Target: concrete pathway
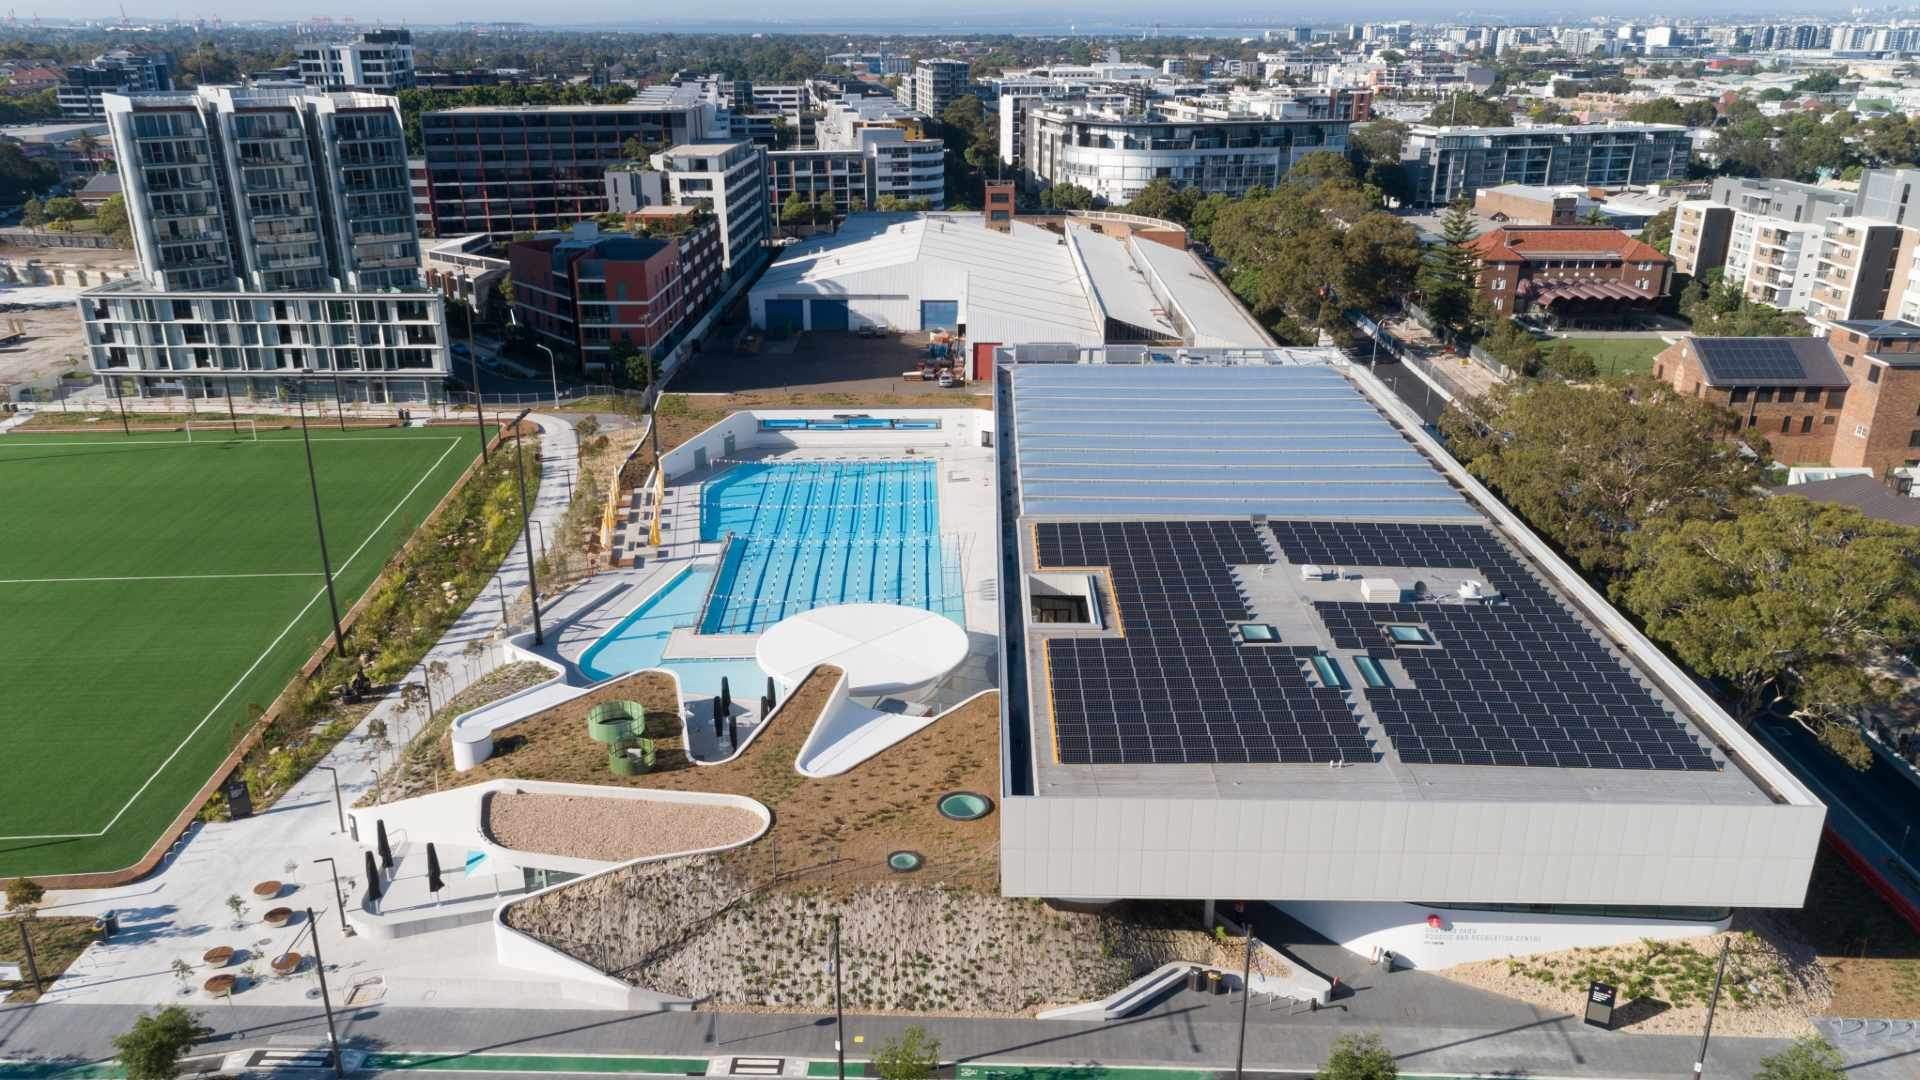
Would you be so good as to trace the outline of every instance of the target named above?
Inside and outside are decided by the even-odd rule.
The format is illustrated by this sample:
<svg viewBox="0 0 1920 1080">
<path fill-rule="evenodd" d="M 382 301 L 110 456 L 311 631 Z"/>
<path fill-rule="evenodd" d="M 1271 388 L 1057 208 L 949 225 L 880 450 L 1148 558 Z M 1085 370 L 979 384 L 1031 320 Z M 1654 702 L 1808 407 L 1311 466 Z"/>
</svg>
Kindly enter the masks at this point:
<svg viewBox="0 0 1920 1080">
<path fill-rule="evenodd" d="M 403 710 L 394 693 L 267 812 L 245 821 L 196 825 L 154 874 L 118 889 L 50 893 L 42 911 L 60 916 L 118 912 L 122 933 L 90 948 L 44 998 L 45 1003 L 138 1005 L 207 1000 L 197 989 L 209 972 L 199 968 L 202 953 L 217 944 L 242 949 L 261 979 L 239 999 L 264 1005 L 303 1003 L 311 990 L 311 978 L 279 979 L 268 974 L 266 963 L 308 932 L 301 919 L 279 931 L 264 926 L 259 916 L 272 905 L 315 909 L 327 962 L 365 984 L 365 999 L 505 1005 L 527 998 L 526 987 L 493 962 L 490 926 L 387 942 L 341 937 L 338 905 L 329 868 L 315 859 L 336 859 L 347 903 L 358 903 L 365 845 L 340 831 L 335 806 L 335 773 L 342 801 L 349 805 L 368 788 L 393 751 L 381 752 L 366 733 L 373 719 L 385 721 L 392 747 L 402 747 L 427 719 L 423 710 Z M 443 662 L 448 672 L 433 681 L 433 700 L 439 704 L 500 663 L 501 594 L 511 599 L 527 587 L 525 543 L 520 543 L 443 638 L 405 678 L 423 683 L 429 663 Z M 542 432 L 542 478 L 532 506 L 533 519 L 554 531 L 567 503 L 566 471 L 574 466 L 577 442 L 569 422 L 535 415 Z M 253 899 L 251 885 L 267 879 L 286 881 L 290 889 L 271 903 Z M 170 969 L 177 959 L 197 966 L 189 980 L 177 979 Z M 246 910 L 238 920 L 226 902 L 237 893 Z M 475 656 L 467 653 L 470 642 L 483 643 Z"/>
</svg>

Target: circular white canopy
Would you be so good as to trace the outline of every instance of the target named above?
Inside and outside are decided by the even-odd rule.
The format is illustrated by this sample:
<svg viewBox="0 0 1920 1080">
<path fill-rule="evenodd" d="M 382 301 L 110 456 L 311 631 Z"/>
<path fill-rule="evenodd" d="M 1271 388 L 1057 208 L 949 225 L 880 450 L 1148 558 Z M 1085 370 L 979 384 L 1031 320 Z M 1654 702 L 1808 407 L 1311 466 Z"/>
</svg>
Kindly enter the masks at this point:
<svg viewBox="0 0 1920 1080">
<path fill-rule="evenodd" d="M 922 609 L 888 604 L 847 604 L 817 608 L 788 618 L 766 630 L 757 641 L 756 659 L 760 667 L 791 687 L 819 664 L 831 664 L 845 671 L 850 694 L 860 697 L 903 692 L 933 682 L 956 669 L 968 653 L 968 639 L 965 630 L 948 618 Z"/>
</svg>

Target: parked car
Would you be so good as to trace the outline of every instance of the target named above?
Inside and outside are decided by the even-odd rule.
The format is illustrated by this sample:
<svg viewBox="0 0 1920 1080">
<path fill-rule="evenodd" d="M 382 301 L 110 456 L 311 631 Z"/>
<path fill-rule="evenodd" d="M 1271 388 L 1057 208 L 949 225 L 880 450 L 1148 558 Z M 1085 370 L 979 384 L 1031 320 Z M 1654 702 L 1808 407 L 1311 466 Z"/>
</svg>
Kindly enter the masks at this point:
<svg viewBox="0 0 1920 1080">
<path fill-rule="evenodd" d="M 886 328 L 876 324 L 863 324 L 856 331 L 856 335 L 861 338 L 877 339 L 887 336 Z"/>
</svg>

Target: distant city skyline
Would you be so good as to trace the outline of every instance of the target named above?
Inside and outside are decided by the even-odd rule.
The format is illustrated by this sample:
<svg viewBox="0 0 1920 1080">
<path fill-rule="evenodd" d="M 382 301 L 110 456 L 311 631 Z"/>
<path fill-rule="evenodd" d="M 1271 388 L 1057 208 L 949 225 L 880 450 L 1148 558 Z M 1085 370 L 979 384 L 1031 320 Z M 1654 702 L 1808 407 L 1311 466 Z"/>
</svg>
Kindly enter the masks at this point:
<svg viewBox="0 0 1920 1080">
<path fill-rule="evenodd" d="M 1044 9 L 958 11 L 927 0 L 891 5 L 883 16 L 862 0 L 826 0 L 809 6 L 804 17 L 760 0 L 721 0 L 703 5 L 699 16 L 636 17 L 632 7 L 616 0 L 591 0 L 567 6 L 565 19 L 549 17 L 507 0 L 475 0 L 461 5 L 456 20 L 442 4 L 396 4 L 365 10 L 322 10 L 310 0 L 224 0 L 210 4 L 203 1 L 188 11 L 127 9 L 130 22 L 219 19 L 232 22 L 353 18 L 358 25 L 452 26 L 472 22 L 514 22 L 555 29 L 575 28 L 683 30 L 689 32 L 890 32 L 956 30 L 985 34 L 996 30 L 1062 33 L 1073 27 L 1090 34 L 1161 26 L 1163 33 L 1226 33 L 1292 25 L 1337 25 L 1336 21 L 1292 16 L 1258 5 L 1171 10 L 1165 4 L 1146 0 L 1073 0 Z M 1669 5 L 1624 3 L 1602 12 L 1586 5 L 1558 10 L 1518 0 L 1483 0 L 1468 10 L 1449 3 L 1406 0 L 1356 13 L 1337 21 L 1410 19 L 1432 22 L 1576 23 L 1599 19 L 1847 18 L 1852 7 L 1844 2 L 1825 6 L 1782 0 L 1776 3 L 1715 0 L 1688 5 L 1687 13 L 1675 17 Z M 17 20 L 120 19 L 118 3 L 90 3 L 51 11 L 15 9 Z M 1874 11 L 1854 18 L 1870 21 L 1916 16 L 1913 8 L 1902 13 Z"/>
</svg>

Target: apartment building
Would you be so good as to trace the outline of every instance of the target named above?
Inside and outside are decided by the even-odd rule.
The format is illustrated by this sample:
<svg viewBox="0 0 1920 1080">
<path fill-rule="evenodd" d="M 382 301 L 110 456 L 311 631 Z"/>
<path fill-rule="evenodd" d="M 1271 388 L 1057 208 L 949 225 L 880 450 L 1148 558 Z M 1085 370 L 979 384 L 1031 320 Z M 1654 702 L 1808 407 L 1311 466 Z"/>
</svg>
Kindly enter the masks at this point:
<svg viewBox="0 0 1920 1080">
<path fill-rule="evenodd" d="M 1320 150 L 1344 155 L 1352 122 L 1367 118 L 1370 97 L 1363 92 L 1331 90 L 1259 95 L 1218 95 L 1152 103 L 1144 114 L 1098 107 L 1082 99 L 1059 101 L 1003 97 L 1002 108 L 1024 110 L 1017 124 L 1024 145 L 1018 156 L 1022 181 L 1030 188 L 1076 183 L 1112 205 L 1129 201 L 1152 181 L 1164 178 L 1179 186 L 1232 195 L 1277 183 L 1300 158 Z M 1003 117 L 1003 131 L 1017 125 Z"/>
<path fill-rule="evenodd" d="M 1671 288 L 1673 268 L 1670 257 L 1617 229 L 1600 226 L 1507 226 L 1486 231 L 1471 242 L 1479 267 L 1476 285 L 1493 310 L 1503 315 L 1539 313 L 1555 324 L 1587 325 L 1618 320 L 1623 315 L 1653 311 Z"/>
<path fill-rule="evenodd" d="M 666 205 L 681 206 L 706 205 L 718 225 L 723 267 L 731 274 L 758 266 L 763 257 L 770 234 L 765 155 L 766 151 L 749 141 L 721 143 L 697 143 L 675 147 L 652 156 L 651 163 L 665 185 Z"/>
<path fill-rule="evenodd" d="M 1783 464 L 1867 468 L 1882 476 L 1892 469 L 1920 467 L 1920 324 L 1903 320 L 1867 319 L 1836 322 L 1822 336 L 1779 338 L 1710 338 L 1687 336 L 1656 357 L 1653 375 L 1687 394 L 1714 400 L 1737 413 L 1741 430 L 1766 437 L 1773 459 Z"/>
<path fill-rule="evenodd" d="M 91 362 L 117 392 L 196 397 L 275 396 L 294 380 L 318 374 L 317 393 L 375 401 L 425 401 L 437 396 L 447 370 L 442 299 L 423 285 L 401 119 L 394 98 L 360 93 L 309 93 L 202 87 L 194 91 L 104 96 L 104 106 L 126 197 L 140 275 L 84 292 L 79 301 Z"/>
<path fill-rule="evenodd" d="M 919 59 L 910 75 L 902 79 L 900 100 L 922 115 L 938 118 L 953 101 L 972 93 L 969 77 L 970 66 L 966 60 L 942 59 Z"/>
<path fill-rule="evenodd" d="M 515 320 L 565 355 L 575 357 L 582 372 L 608 369 L 619 346 L 645 350 L 661 344 L 691 314 L 702 312 L 722 283 L 719 227 L 705 208 L 687 207 L 652 215 L 652 234 L 601 233 L 593 222 L 580 222 L 567 232 L 547 234 L 512 243 L 508 249 Z"/>
<path fill-rule="evenodd" d="M 415 86 L 414 54 L 410 30 L 384 29 L 365 32 L 348 42 L 303 44 L 298 51 L 297 66 L 300 80 L 310 89 L 321 90 L 357 89 L 388 93 Z"/>
<path fill-rule="evenodd" d="M 1679 125 L 1623 123 L 1585 125 L 1494 128 L 1414 125 L 1409 131 L 1401 156 L 1415 205 L 1440 207 L 1479 189 L 1507 184 L 1604 187 L 1641 186 L 1685 177 L 1692 147 L 1687 129 Z"/>
<path fill-rule="evenodd" d="M 445 236 L 484 232 L 497 236 L 558 228 L 610 211 L 604 176 L 609 166 L 625 161 L 629 140 L 652 148 L 706 142 L 718 132 L 716 103 L 692 99 L 653 104 L 586 106 L 481 106 L 423 113 L 420 120 L 435 234 Z"/>
<path fill-rule="evenodd" d="M 1897 278 L 1905 283 L 1899 268 L 1910 261 L 1920 232 L 1887 220 L 1857 216 L 1830 218 L 1823 224 L 1813 278 L 1805 309 L 1810 318 L 1823 323 L 1878 319 L 1899 306 L 1900 292 L 1893 287 Z"/>
<path fill-rule="evenodd" d="M 768 204 L 773 226 L 778 227 L 785 202 L 794 194 L 809 203 L 828 200 L 843 211 L 871 208 L 868 193 L 868 157 L 863 149 L 769 151 L 766 156 Z"/>
<path fill-rule="evenodd" d="M 173 57 L 168 53 L 115 49 L 99 56 L 88 64 L 65 67 L 55 98 L 62 114 L 71 119 L 101 119 L 105 117 L 104 95 L 164 91 L 172 89 Z"/>
</svg>

